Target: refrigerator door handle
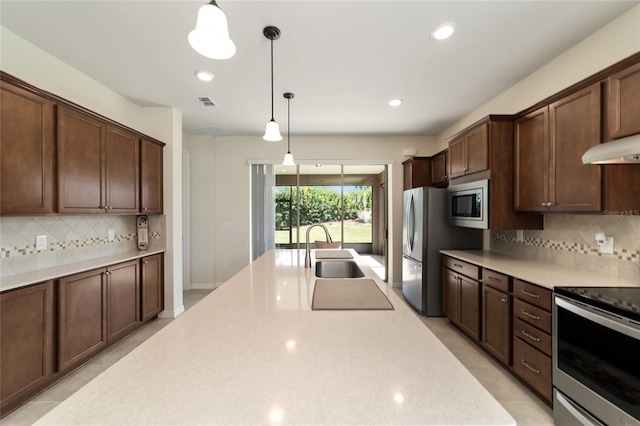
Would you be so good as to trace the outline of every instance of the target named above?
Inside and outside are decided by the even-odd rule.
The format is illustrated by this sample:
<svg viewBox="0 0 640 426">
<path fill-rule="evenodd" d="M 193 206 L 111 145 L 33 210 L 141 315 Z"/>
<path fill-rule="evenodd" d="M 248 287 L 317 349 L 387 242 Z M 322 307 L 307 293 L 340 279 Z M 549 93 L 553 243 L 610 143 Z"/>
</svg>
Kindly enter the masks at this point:
<svg viewBox="0 0 640 426">
<path fill-rule="evenodd" d="M 414 243 L 415 235 L 414 237 L 415 223 L 415 212 L 414 199 L 413 194 L 411 194 L 408 205 L 407 214 L 408 218 L 407 219 L 407 237 L 409 254 L 411 255 L 413 251 Z"/>
</svg>

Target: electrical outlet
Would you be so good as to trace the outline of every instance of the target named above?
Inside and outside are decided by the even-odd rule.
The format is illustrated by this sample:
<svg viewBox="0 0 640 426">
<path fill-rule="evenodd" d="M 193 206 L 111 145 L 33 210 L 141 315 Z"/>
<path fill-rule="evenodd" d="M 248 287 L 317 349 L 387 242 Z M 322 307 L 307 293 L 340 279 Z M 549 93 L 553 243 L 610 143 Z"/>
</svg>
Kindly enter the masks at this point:
<svg viewBox="0 0 640 426">
<path fill-rule="evenodd" d="M 42 250 L 46 250 L 47 248 L 47 236 L 45 235 L 41 235 L 43 236 L 36 236 L 36 250 L 40 251 Z"/>
<path fill-rule="evenodd" d="M 521 242 L 523 242 L 524 241 L 523 230 L 516 230 L 516 241 Z"/>
<path fill-rule="evenodd" d="M 607 254 L 613 254 L 614 248 L 614 238 L 612 237 L 605 237 L 604 243 L 599 245 L 599 249 L 600 253 Z"/>
<path fill-rule="evenodd" d="M 109 229 L 108 232 L 108 240 L 109 242 L 113 242 L 115 238 L 115 231 L 113 229 Z"/>
</svg>

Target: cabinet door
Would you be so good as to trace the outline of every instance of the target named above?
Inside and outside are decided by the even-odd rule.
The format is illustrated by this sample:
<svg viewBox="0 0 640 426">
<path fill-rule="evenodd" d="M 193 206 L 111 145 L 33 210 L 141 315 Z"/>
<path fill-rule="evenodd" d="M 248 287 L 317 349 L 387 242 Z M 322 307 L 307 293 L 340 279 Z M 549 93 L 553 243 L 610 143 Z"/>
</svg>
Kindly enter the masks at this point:
<svg viewBox="0 0 640 426">
<path fill-rule="evenodd" d="M 518 211 L 547 211 L 548 192 L 549 148 L 549 127 L 548 108 L 544 107 L 516 121 L 514 208 Z"/>
<path fill-rule="evenodd" d="M 511 303 L 512 297 L 507 294 L 488 286 L 482 285 L 482 343 L 485 348 L 499 360 L 506 365 L 510 365 L 511 361 L 511 319 L 512 313 Z"/>
<path fill-rule="evenodd" d="M 146 257 L 142 259 L 141 270 L 141 284 L 142 294 L 141 299 L 142 303 L 141 320 L 144 322 L 149 320 L 156 316 L 163 308 L 163 257 L 161 253 L 155 255 Z"/>
<path fill-rule="evenodd" d="M 628 68 L 609 77 L 607 81 L 608 93 L 608 106 L 607 110 L 608 126 L 608 140 L 615 139 L 631 135 L 640 133 L 640 88 L 640 63 Z"/>
<path fill-rule="evenodd" d="M 476 340 L 480 341 L 480 308 L 481 296 L 480 291 L 481 287 L 478 281 L 467 278 L 463 276 L 459 276 L 459 283 L 460 287 L 459 292 L 460 301 L 459 316 L 459 326 Z"/>
<path fill-rule="evenodd" d="M 6 408 L 17 405 L 31 396 L 46 385 L 52 375 L 53 301 L 53 286 L 52 282 L 45 283 L 7 292 L 0 294 L 0 348 L 1 365 L 0 396 L 0 411 L 5 412 Z"/>
<path fill-rule="evenodd" d="M 112 126 L 106 126 L 105 153 L 105 180 L 106 208 L 109 213 L 139 213 L 139 141 L 137 135 Z"/>
<path fill-rule="evenodd" d="M 448 181 L 447 170 L 447 154 L 448 153 L 444 152 L 434 157 L 431 162 L 431 183 L 435 185 L 436 184 L 444 183 Z"/>
<path fill-rule="evenodd" d="M 105 268 L 63 278 L 58 281 L 59 312 L 58 323 L 58 364 L 60 372 L 69 369 L 88 359 L 107 345 L 106 319 L 107 315 Z"/>
<path fill-rule="evenodd" d="M 0 101 L 1 106 L 0 167 L 0 214 L 41 214 L 54 212 L 54 191 L 53 187 L 55 152 L 54 115 L 55 106 L 52 102 L 6 82 L 2 81 L 0 85 L 1 90 Z"/>
<path fill-rule="evenodd" d="M 108 318 L 107 322 L 108 340 L 110 342 L 117 340 L 127 335 L 139 325 L 139 311 L 140 307 L 139 294 L 139 261 L 136 260 L 109 267 L 106 272 L 107 280 L 107 294 Z"/>
<path fill-rule="evenodd" d="M 549 210 L 562 211 L 601 211 L 601 192 L 602 184 L 601 167 L 597 165 L 583 164 L 581 158 L 588 149 L 600 143 L 601 133 L 601 96 L 600 83 L 595 84 L 554 103 L 549 106 L 550 124 L 550 139 L 549 200 L 552 204 Z"/>
<path fill-rule="evenodd" d="M 104 190 L 105 168 L 103 155 L 105 139 L 105 125 L 100 121 L 79 112 L 66 108 L 58 107 L 58 213 L 105 213 L 105 194 Z"/>
<path fill-rule="evenodd" d="M 449 145 L 449 172 L 448 174 L 449 178 L 452 178 L 463 175 L 466 163 L 465 142 L 464 138 L 460 138 L 451 142 Z"/>
<path fill-rule="evenodd" d="M 141 194 L 141 212 L 148 214 L 161 214 L 163 211 L 163 147 L 152 142 L 142 139 L 140 144 L 141 148 L 141 184 L 140 188 Z"/>
<path fill-rule="evenodd" d="M 488 124 L 483 124 L 482 126 L 470 132 L 465 136 L 467 147 L 466 146 L 467 155 L 464 173 L 467 174 L 489 169 L 488 158 Z"/>
<path fill-rule="evenodd" d="M 457 324 L 459 319 L 459 299 L 460 301 L 459 290 L 458 276 L 459 275 L 444 267 L 442 272 L 443 298 L 443 313 L 449 318 L 452 323 Z"/>
</svg>

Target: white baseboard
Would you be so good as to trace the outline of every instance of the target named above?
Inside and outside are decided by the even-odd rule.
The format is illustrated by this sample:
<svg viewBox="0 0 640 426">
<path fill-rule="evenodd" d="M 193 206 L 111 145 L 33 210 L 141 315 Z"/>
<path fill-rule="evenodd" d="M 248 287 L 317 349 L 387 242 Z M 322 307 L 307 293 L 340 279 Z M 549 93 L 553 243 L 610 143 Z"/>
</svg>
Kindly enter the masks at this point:
<svg viewBox="0 0 640 426">
<path fill-rule="evenodd" d="M 185 311 L 184 305 L 181 305 L 176 309 L 172 311 L 168 310 L 164 310 L 162 311 L 158 314 L 158 318 L 165 319 L 172 319 L 176 318 L 180 315 Z"/>
<path fill-rule="evenodd" d="M 190 289 L 195 290 L 213 290 L 217 287 L 215 283 L 191 283 Z"/>
</svg>

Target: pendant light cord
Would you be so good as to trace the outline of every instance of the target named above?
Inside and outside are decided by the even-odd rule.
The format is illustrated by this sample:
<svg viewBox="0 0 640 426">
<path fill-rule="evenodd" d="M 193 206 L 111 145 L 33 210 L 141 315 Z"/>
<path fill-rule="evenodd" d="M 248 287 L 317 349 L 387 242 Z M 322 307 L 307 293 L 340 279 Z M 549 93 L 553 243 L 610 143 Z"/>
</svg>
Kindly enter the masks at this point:
<svg viewBox="0 0 640 426">
<path fill-rule="evenodd" d="M 272 110 L 272 114 L 271 121 L 274 121 L 274 88 L 273 67 L 273 38 L 271 38 L 271 86 Z"/>
<path fill-rule="evenodd" d="M 290 155 L 290 98 L 287 98 L 288 104 L 288 117 L 287 115 L 288 120 L 287 124 L 288 128 L 287 127 L 288 143 L 288 152 Z"/>
</svg>

